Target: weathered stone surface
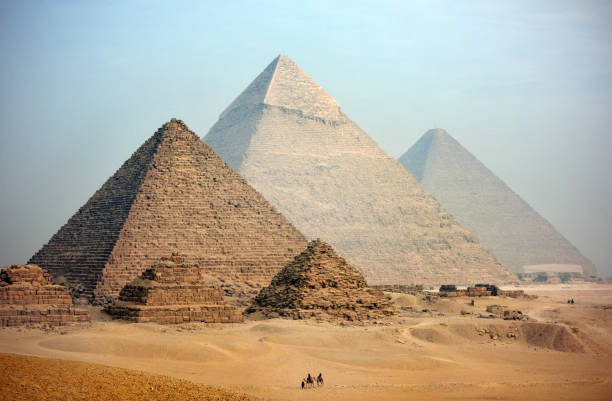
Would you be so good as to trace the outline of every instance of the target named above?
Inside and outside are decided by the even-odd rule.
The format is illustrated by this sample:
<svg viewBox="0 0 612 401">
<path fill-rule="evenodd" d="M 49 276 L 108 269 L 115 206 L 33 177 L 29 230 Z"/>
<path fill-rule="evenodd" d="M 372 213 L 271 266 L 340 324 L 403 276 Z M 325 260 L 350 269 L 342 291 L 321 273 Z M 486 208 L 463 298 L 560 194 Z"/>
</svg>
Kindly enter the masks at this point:
<svg viewBox="0 0 612 401">
<path fill-rule="evenodd" d="M 517 310 L 512 310 L 500 305 L 487 305 L 486 311 L 506 320 L 524 320 L 528 319 L 528 316 Z"/>
<path fill-rule="evenodd" d="M 0 271 L 0 327 L 21 326 L 34 324 L 64 325 L 76 322 L 84 322 L 89 321 L 88 311 L 72 308 L 72 300 L 66 287 L 52 284 L 49 273 L 35 265 L 12 265 Z"/>
<path fill-rule="evenodd" d="M 330 321 L 368 321 L 392 318 L 397 312 L 390 302 L 380 290 L 368 287 L 364 278 L 360 272 L 335 253 L 332 247 L 320 240 L 310 241 L 306 249 L 276 275 L 269 286 L 262 289 L 247 312 L 249 313 L 262 312 L 265 316 L 272 317 L 278 316 L 295 319 L 313 318 Z"/>
<path fill-rule="evenodd" d="M 370 285 L 371 288 L 379 289 L 380 291 L 391 292 L 409 294 L 413 295 L 422 294 L 425 292 L 422 285 L 414 285 L 392 284 L 385 284 L 383 285 Z"/>
<path fill-rule="evenodd" d="M 455 285 L 442 285 L 439 290 L 440 296 L 452 297 L 463 296 L 471 297 L 492 296 L 497 296 L 500 290 L 497 286 L 493 285 L 485 284 L 477 284 L 476 286 L 470 287 L 464 290 L 457 289 Z"/>
<path fill-rule="evenodd" d="M 502 296 L 514 298 L 537 298 L 537 296 L 525 294 L 523 290 L 503 290 L 495 285 L 485 284 L 477 284 L 472 287 L 467 287 L 467 289 L 457 289 L 455 285 L 442 285 L 439 290 L 439 297 L 472 297 L 495 296 Z"/>
<path fill-rule="evenodd" d="M 579 264 L 587 275 L 596 275 L 596 269 L 592 262 L 587 259 L 544 218 L 445 131 L 441 129 L 433 129 L 424 134 L 399 160 L 420 182 L 425 190 L 434 195 L 438 201 L 478 238 L 483 245 L 505 266 L 515 272 L 521 272 L 524 265 L 557 264 Z"/>
<path fill-rule="evenodd" d="M 116 297 L 125 284 L 137 277 L 149 266 L 164 255 L 179 252 L 191 263 L 195 263 L 208 274 L 223 281 L 228 293 L 249 293 L 255 295 L 259 287 L 268 284 L 271 278 L 307 244 L 306 240 L 287 220 L 241 177 L 224 162 L 181 121 L 174 119 L 162 127 L 137 150 L 124 164 L 52 238 L 30 261 L 48 269 L 54 277 L 65 279 L 70 287 L 79 290 L 85 296 L 102 303 Z"/>
<path fill-rule="evenodd" d="M 119 297 L 112 305 L 107 306 L 105 310 L 114 317 L 137 322 L 153 322 L 161 324 L 173 324 L 191 322 L 224 323 L 235 323 L 244 321 L 241 311 L 234 307 L 225 305 L 223 298 L 223 293 L 220 288 L 212 287 L 203 270 L 196 265 L 186 263 L 185 258 L 177 256 L 173 256 L 169 258 L 164 258 L 142 273 L 141 277 L 132 281 L 121 290 Z"/>
<path fill-rule="evenodd" d="M 502 282 L 517 280 L 514 276 L 504 270 L 477 240 L 437 203 L 399 163 L 385 153 L 352 121 L 342 113 L 337 102 L 286 56 L 281 55 L 273 61 L 223 113 L 204 140 L 286 216 L 307 238 L 323 238 L 363 273 L 371 284 L 410 283 L 437 284 L 445 282 L 471 283 L 479 281 Z"/>
</svg>

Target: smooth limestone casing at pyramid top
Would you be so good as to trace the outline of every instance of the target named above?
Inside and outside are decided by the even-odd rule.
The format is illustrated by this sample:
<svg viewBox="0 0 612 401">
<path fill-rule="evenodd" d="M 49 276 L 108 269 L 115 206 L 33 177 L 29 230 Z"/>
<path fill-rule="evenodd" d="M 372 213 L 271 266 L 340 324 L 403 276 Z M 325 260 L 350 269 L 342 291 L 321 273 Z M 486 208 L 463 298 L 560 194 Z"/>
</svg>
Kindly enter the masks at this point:
<svg viewBox="0 0 612 401">
<path fill-rule="evenodd" d="M 511 281 L 517 279 L 502 267 L 471 234 L 440 206 L 398 162 L 386 154 L 353 122 L 342 113 L 337 102 L 286 56 L 281 55 L 272 62 L 222 114 L 205 138 L 207 143 L 275 206 L 308 238 L 320 238 L 332 244 L 337 251 L 364 274 L 370 284 L 385 283 L 462 283 Z"/>
<path fill-rule="evenodd" d="M 475 157 L 444 130 L 440 129 L 433 129 L 424 134 L 399 160 L 421 183 L 424 188 L 430 193 L 465 226 L 470 229 L 504 266 L 519 273 L 525 265 L 560 264 L 580 264 L 586 274 L 596 275 L 596 267 L 586 258 L 545 219 L 541 216 Z"/>
<path fill-rule="evenodd" d="M 259 287 L 266 285 L 278 271 L 307 245 L 305 238 L 271 205 L 180 120 L 173 119 L 151 136 L 57 233 L 29 261 L 47 269 L 54 277 L 63 276 L 71 287 L 84 286 L 84 295 L 102 303 L 117 295 L 125 284 L 137 277 L 156 260 L 175 252 L 180 252 L 188 263 L 195 263 L 212 277 L 216 277 L 228 289 L 252 288 L 253 296 Z"/>
</svg>

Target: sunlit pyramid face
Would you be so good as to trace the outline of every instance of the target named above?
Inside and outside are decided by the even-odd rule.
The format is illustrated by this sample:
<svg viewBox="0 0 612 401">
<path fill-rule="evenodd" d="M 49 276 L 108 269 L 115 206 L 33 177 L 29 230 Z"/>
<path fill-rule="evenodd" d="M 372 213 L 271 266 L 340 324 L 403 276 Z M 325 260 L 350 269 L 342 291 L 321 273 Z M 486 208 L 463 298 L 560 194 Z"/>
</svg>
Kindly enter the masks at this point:
<svg viewBox="0 0 612 401">
<path fill-rule="evenodd" d="M 225 110 L 204 139 L 209 145 L 309 238 L 320 238 L 328 242 L 344 257 L 364 274 L 370 283 L 423 283 L 491 281 L 498 282 L 515 279 L 488 252 L 476 238 L 439 205 L 399 163 L 386 154 L 352 121 L 341 111 L 338 103 L 287 56 L 280 55 Z"/>
</svg>

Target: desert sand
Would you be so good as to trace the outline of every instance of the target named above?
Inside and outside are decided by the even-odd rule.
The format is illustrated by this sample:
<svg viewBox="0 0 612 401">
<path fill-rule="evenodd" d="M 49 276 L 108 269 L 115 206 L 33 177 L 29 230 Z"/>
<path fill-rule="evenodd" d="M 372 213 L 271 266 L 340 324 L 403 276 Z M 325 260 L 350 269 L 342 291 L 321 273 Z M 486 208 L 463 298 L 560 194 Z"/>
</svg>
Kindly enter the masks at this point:
<svg viewBox="0 0 612 401">
<path fill-rule="evenodd" d="M 92 307 L 92 323 L 52 329 L 3 329 L 0 333 L 0 352 L 84 362 L 134 370 L 178 379 L 273 400 L 612 400 L 612 286 L 591 284 L 522 286 L 528 293 L 539 295 L 535 300 L 492 297 L 477 298 L 473 307 L 468 298 L 444 299 L 430 303 L 417 296 L 402 294 L 390 294 L 396 305 L 404 308 L 398 321 L 388 325 L 340 326 L 322 322 L 273 319 L 247 322 L 242 324 L 193 324 L 168 326 L 114 321 Z M 476 317 L 493 303 L 524 312 L 530 317 L 528 321 L 509 321 Z M 309 372 L 316 376 L 321 371 L 326 379 L 323 387 L 301 390 L 300 381 Z M 55 361 L 37 360 L 45 365 L 46 376 L 55 369 L 65 375 L 64 365 Z M 3 356 L 23 376 L 29 374 L 15 357 Z M 23 386 L 36 386 L 38 372 L 32 368 L 33 381 L 21 380 Z M 135 374 L 108 370 L 109 381 L 124 374 Z M 191 385 L 180 381 L 174 384 L 180 393 L 181 384 Z M 6 372 L 0 386 L 7 387 Z M 568 297 L 576 301 L 575 305 L 567 305 Z M 71 370 L 78 373 L 79 366 L 69 365 Z M 96 365 L 81 365 L 99 369 L 107 369 Z M 134 382 L 134 386 L 144 385 L 142 380 Z"/>
</svg>

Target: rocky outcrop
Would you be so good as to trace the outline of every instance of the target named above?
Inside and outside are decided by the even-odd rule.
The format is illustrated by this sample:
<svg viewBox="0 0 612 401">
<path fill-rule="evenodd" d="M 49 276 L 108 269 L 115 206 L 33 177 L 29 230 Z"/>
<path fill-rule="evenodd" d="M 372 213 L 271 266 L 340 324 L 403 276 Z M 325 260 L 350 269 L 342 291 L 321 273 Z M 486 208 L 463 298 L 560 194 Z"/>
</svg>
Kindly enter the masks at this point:
<svg viewBox="0 0 612 401">
<path fill-rule="evenodd" d="M 225 305 L 222 289 L 212 286 L 211 280 L 207 279 L 203 271 L 199 266 L 186 263 L 184 257 L 174 256 L 168 258 L 164 258 L 142 273 L 141 277 L 127 284 L 120 292 L 119 299 L 105 309 L 112 317 L 138 322 L 152 322 L 162 324 L 172 324 L 192 322 L 223 323 L 235 323 L 244 321 L 241 311 L 234 307 Z"/>
<path fill-rule="evenodd" d="M 223 281 L 228 294 L 256 295 L 259 289 L 270 282 L 271 278 L 307 244 L 305 238 L 271 205 L 180 120 L 174 119 L 162 127 L 139 148 L 124 164 L 52 238 L 30 260 L 49 270 L 54 277 L 64 280 L 78 293 L 97 302 L 104 303 L 117 296 L 122 288 L 157 260 L 174 252 L 182 254 L 188 262 L 196 264 L 208 274 Z"/>
<path fill-rule="evenodd" d="M 67 288 L 52 283 L 48 272 L 36 265 L 12 265 L 0 271 L 0 327 L 39 325 L 61 326 L 77 322 L 89 322 L 89 311 L 74 308 Z"/>
<path fill-rule="evenodd" d="M 285 215 L 309 239 L 322 238 L 363 273 L 370 284 L 401 284 L 420 283 L 434 286 L 446 282 L 469 284 L 482 281 L 498 283 L 516 281 L 516 277 L 505 270 L 488 252 L 474 236 L 441 207 L 399 163 L 380 149 L 375 142 L 341 111 L 339 103 L 287 56 L 281 54 L 252 82 L 222 114 L 205 138 L 212 148 Z"/>
<path fill-rule="evenodd" d="M 390 302 L 380 290 L 368 287 L 362 274 L 337 254 L 330 245 L 319 240 L 310 241 L 306 249 L 276 275 L 269 286 L 262 289 L 246 313 L 260 312 L 267 317 L 281 317 L 293 319 L 305 319 L 312 318 L 334 322 L 347 321 L 358 322 L 384 320 L 394 317 L 397 312 Z"/>
</svg>

